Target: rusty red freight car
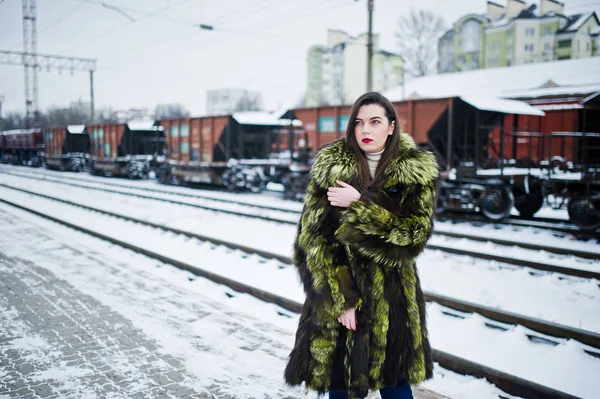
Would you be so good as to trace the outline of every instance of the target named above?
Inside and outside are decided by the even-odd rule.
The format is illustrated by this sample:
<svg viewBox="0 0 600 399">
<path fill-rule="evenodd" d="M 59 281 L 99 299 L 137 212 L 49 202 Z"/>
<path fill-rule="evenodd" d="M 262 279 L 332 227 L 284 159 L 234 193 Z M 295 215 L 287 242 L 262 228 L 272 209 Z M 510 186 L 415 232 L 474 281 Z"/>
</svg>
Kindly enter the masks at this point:
<svg viewBox="0 0 600 399">
<path fill-rule="evenodd" d="M 97 175 L 121 176 L 131 178 L 147 178 L 154 172 L 158 164 L 164 156 L 166 142 L 163 127 L 158 125 L 154 120 L 144 120 L 142 121 L 133 121 L 123 124 L 119 123 L 113 124 L 92 124 L 87 127 L 91 134 L 91 146 L 92 160 L 90 168 L 90 173 Z"/>
<path fill-rule="evenodd" d="M 41 166 L 43 161 L 44 141 L 43 136 L 40 129 L 16 129 L 2 132 L 2 143 L 1 156 L 2 162 L 18 165 Z"/>
<path fill-rule="evenodd" d="M 268 183 L 282 183 L 288 172 L 293 159 L 288 147 L 293 146 L 297 148 L 303 144 L 304 137 L 301 125 L 298 120 L 293 122 L 287 119 L 281 119 L 273 113 L 261 112 L 240 112 L 231 115 L 173 119 L 160 121 L 167 136 L 168 160 L 159 171 L 159 181 L 168 184 L 197 183 L 223 185 L 233 190 L 244 189 L 259 191 L 265 188 Z"/>
<path fill-rule="evenodd" d="M 507 115 L 521 114 L 526 115 L 543 116 L 544 112 L 536 109 L 521 101 L 465 97 L 467 96 L 410 100 L 393 103 L 398 115 L 399 123 L 402 130 L 412 135 L 418 145 L 434 153 L 442 170 L 460 170 L 458 176 L 445 180 L 441 194 L 439 208 L 471 212 L 481 212 L 491 219 L 502 219 L 509 215 L 514 203 L 512 191 L 514 178 L 510 177 L 478 177 L 474 170 L 486 164 L 490 160 L 489 147 L 490 132 L 502 124 Z M 301 120 L 306 131 L 309 145 L 313 153 L 325 144 L 344 136 L 351 108 L 347 106 L 330 106 L 315 108 L 302 108 L 288 111 L 291 116 Z M 524 183 L 516 182 L 517 188 Z M 470 195 L 463 195 L 465 191 Z"/>
<path fill-rule="evenodd" d="M 50 169 L 64 171 L 75 171 L 80 172 L 88 169 L 91 160 L 90 149 L 90 138 L 85 125 L 70 125 L 66 127 L 46 129 L 44 133 L 46 142 L 45 161 L 46 167 Z"/>
</svg>

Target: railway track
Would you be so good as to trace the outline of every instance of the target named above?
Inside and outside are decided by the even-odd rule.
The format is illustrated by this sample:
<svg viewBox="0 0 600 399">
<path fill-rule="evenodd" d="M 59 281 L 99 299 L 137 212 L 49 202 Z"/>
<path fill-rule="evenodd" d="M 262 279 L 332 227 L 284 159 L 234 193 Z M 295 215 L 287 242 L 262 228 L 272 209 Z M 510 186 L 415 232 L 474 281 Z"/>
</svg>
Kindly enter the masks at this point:
<svg viewBox="0 0 600 399">
<path fill-rule="evenodd" d="M 584 278 L 594 278 L 600 280 L 600 272 L 596 271 L 562 266 L 558 263 L 552 264 L 528 260 L 500 254 L 492 254 L 484 252 L 461 248 L 451 243 L 440 243 L 436 244 L 429 242 L 427 248 L 457 255 L 471 256 L 480 259 L 494 261 L 521 267 L 528 267 L 533 269 L 564 274 Z M 296 225 L 298 217 L 286 218 L 279 218 L 257 214 L 222 209 L 217 206 L 209 206 L 190 203 L 177 200 L 130 192 L 61 181 L 60 179 L 50 179 L 33 176 L 24 175 L 26 178 L 57 183 L 74 187 L 136 197 L 150 200 L 154 200 L 219 212 L 291 225 Z M 536 244 L 529 244 L 471 234 L 447 232 L 438 230 L 435 231 L 435 235 L 458 239 L 464 239 L 482 242 L 490 242 L 497 245 L 506 246 L 509 251 L 511 247 L 517 247 L 532 250 L 564 255 L 570 255 L 593 261 L 600 261 L 600 253 L 593 253 L 589 252 Z"/>
<path fill-rule="evenodd" d="M 532 219 L 513 216 L 505 220 L 497 221 L 491 221 L 478 214 L 445 213 L 437 216 L 437 219 L 465 223 L 463 222 L 482 224 L 504 225 L 535 228 L 547 230 L 561 234 L 567 234 L 572 235 L 578 238 L 589 239 L 600 239 L 600 229 L 588 230 L 584 230 L 568 222 L 549 218 L 536 218 Z"/>
<path fill-rule="evenodd" d="M 157 260 L 177 267 L 231 288 L 237 291 L 252 295 L 264 301 L 276 304 L 293 312 L 300 312 L 301 304 L 287 297 L 270 292 L 231 278 L 205 270 L 186 262 L 114 237 L 39 211 L 6 199 L 0 199 L 0 201 L 22 210 L 131 250 Z M 593 333 L 517 315 L 438 295 L 426 293 L 426 299 L 437 303 L 452 310 L 462 312 L 475 312 L 496 322 L 521 325 L 546 335 L 551 335 L 560 338 L 553 343 L 557 346 L 561 338 L 577 340 L 600 350 L 600 335 Z M 540 385 L 438 350 L 434 350 L 434 358 L 441 366 L 460 373 L 484 377 L 508 393 L 524 397 L 541 398 L 575 398 L 575 396 Z M 128 217 L 96 209 L 79 204 L 75 205 L 90 211 L 99 212 L 109 216 L 148 226 L 157 227 L 144 221 L 138 221 Z M 234 244 L 229 244 L 228 247 L 252 252 L 251 248 L 242 248 Z M 179 234 L 186 234 L 163 226 L 157 228 Z M 541 339 L 548 343 L 549 337 L 536 337 L 534 332 L 529 338 Z M 588 350 L 589 355 L 600 357 L 600 352 Z M 493 323 L 495 330 L 499 328 L 497 323 Z"/>
<path fill-rule="evenodd" d="M 442 295 L 426 292 L 426 299 L 462 312 L 477 313 L 499 322 L 513 324 L 519 324 L 541 333 L 562 338 L 573 339 L 594 347 L 600 349 L 600 334 L 594 333 L 536 319 L 479 305 L 465 301 L 453 299 Z M 283 256 L 279 254 L 221 240 L 187 231 L 166 226 L 148 221 L 70 201 L 1 184 L 0 186 L 30 195 L 76 207 L 101 214 L 172 233 L 189 237 L 219 245 L 235 250 L 239 250 L 252 255 L 257 255 L 269 259 L 274 259 L 288 265 L 292 263 L 291 256 Z"/>
<path fill-rule="evenodd" d="M 455 213 L 446 213 L 438 216 L 438 219 L 459 222 L 470 222 L 486 224 L 505 225 L 539 228 L 565 234 L 570 234 L 582 238 L 600 239 L 600 229 L 586 231 L 568 222 L 549 218 L 524 218 L 517 216 L 511 216 L 508 220 L 491 222 L 480 215 Z M 236 200 L 204 194 L 200 192 L 192 194 L 181 190 L 174 190 L 145 187 L 136 187 L 118 182 L 109 182 L 88 178 L 80 178 L 60 176 L 58 179 L 105 186 L 177 196 L 245 206 L 260 209 L 295 214 L 300 214 L 300 209 L 285 208 Z M 559 254 L 574 254 L 571 250 L 556 248 L 551 246 L 529 245 L 530 249 L 539 249 Z M 11 169 L 4 169 L 7 173 L 18 174 L 24 177 L 38 177 L 32 174 L 15 172 Z M 51 179 L 57 179 L 57 174 L 44 171 L 36 174 L 41 174 Z M 590 256 L 585 251 L 575 256 L 583 257 Z M 527 248 L 524 243 L 519 243 L 520 246 Z M 438 235 L 446 233 L 438 231 Z"/>
</svg>

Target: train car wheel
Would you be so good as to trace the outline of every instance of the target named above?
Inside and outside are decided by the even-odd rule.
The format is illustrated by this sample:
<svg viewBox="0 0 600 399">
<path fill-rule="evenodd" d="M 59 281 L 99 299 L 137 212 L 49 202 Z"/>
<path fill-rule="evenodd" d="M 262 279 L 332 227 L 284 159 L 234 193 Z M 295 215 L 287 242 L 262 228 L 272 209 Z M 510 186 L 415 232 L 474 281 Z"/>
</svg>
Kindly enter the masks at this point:
<svg viewBox="0 0 600 399">
<path fill-rule="evenodd" d="M 541 209 L 544 201 L 544 196 L 539 192 L 527 194 L 523 193 L 515 197 L 515 207 L 519 212 L 522 217 L 529 218 L 533 217 L 534 214 Z"/>
<path fill-rule="evenodd" d="M 489 187 L 485 189 L 481 197 L 481 211 L 488 219 L 495 220 L 502 220 L 508 218 L 514 205 L 514 197 L 509 187 L 495 186 L 493 187 Z"/>
<path fill-rule="evenodd" d="M 594 204 L 594 201 L 588 198 L 572 198 L 568 205 L 568 213 L 571 222 L 579 226 L 583 229 L 594 229 L 600 226 L 600 209 L 598 200 Z"/>
<path fill-rule="evenodd" d="M 448 189 L 445 187 L 441 187 L 438 194 L 437 199 L 436 210 L 436 214 L 440 214 L 446 211 L 448 207 L 448 194 L 449 196 Z"/>
</svg>

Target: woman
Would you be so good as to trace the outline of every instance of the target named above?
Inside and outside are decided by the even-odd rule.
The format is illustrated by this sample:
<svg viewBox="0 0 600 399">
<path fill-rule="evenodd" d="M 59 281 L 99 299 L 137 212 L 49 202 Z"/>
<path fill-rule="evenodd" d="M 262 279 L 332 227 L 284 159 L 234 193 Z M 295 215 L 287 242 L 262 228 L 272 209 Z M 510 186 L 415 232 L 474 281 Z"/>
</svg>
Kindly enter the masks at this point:
<svg viewBox="0 0 600 399">
<path fill-rule="evenodd" d="M 285 373 L 287 384 L 298 385 L 305 381 L 307 388 L 322 393 L 330 391 L 330 398 L 365 397 L 370 389 L 380 389 L 383 398 L 412 398 L 410 386 L 431 377 L 433 367 L 426 329 L 425 303 L 414 260 L 423 250 L 432 233 L 438 166 L 433 154 L 419 150 L 409 135 L 401 133 L 394 108 L 386 98 L 377 93 L 366 93 L 355 102 L 350 116 L 345 138 L 319 150 L 311 169 L 311 180 L 307 189 L 304 208 L 294 246 L 293 260 L 303 283 L 306 295 L 293 349 Z"/>
</svg>

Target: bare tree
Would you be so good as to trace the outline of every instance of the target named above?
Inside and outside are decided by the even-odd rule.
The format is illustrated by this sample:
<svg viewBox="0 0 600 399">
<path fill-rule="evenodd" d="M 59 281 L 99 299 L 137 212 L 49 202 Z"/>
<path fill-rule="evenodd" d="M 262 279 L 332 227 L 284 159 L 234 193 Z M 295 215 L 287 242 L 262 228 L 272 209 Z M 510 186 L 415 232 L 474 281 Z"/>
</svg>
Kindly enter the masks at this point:
<svg viewBox="0 0 600 399">
<path fill-rule="evenodd" d="M 96 114 L 95 120 L 99 123 L 118 123 L 119 119 L 117 114 L 113 108 L 109 107 L 108 108 L 104 108 L 99 110 Z"/>
<path fill-rule="evenodd" d="M 259 99 L 246 94 L 240 98 L 237 102 L 234 108 L 233 112 L 257 111 L 261 110 Z"/>
<path fill-rule="evenodd" d="M 51 107 L 45 112 L 41 113 L 40 118 L 42 128 L 57 127 L 79 124 L 85 124 L 90 122 L 90 112 L 89 105 L 81 101 L 73 102 L 67 107 Z"/>
<path fill-rule="evenodd" d="M 428 10 L 416 10 L 412 7 L 409 15 L 400 18 L 396 35 L 398 42 L 400 53 L 408 63 L 407 72 L 415 76 L 423 76 L 429 73 L 435 65 L 437 54 L 437 49 L 438 39 L 444 32 L 445 28 L 445 24 L 442 16 Z"/>
<path fill-rule="evenodd" d="M 0 118 L 0 131 L 18 129 L 25 129 L 25 117 L 22 113 L 14 112 L 10 112 L 5 114 L 3 118 Z"/>
<path fill-rule="evenodd" d="M 154 115 L 154 119 L 158 120 L 162 119 L 179 118 L 186 117 L 190 115 L 189 110 L 183 105 L 179 103 L 171 103 L 169 104 L 158 104 L 155 109 Z"/>
</svg>

